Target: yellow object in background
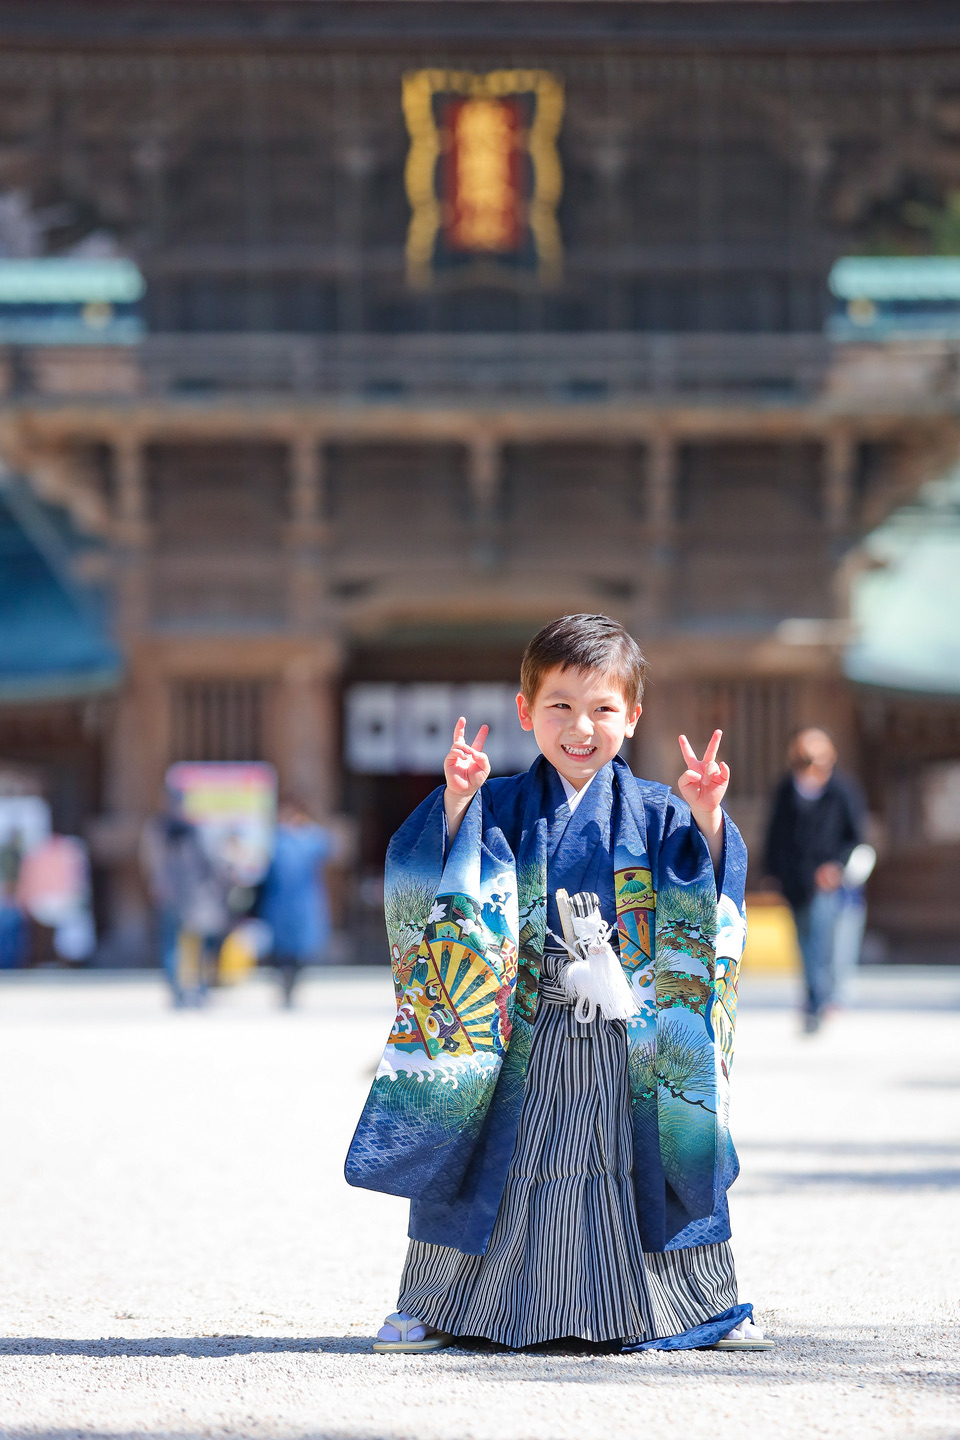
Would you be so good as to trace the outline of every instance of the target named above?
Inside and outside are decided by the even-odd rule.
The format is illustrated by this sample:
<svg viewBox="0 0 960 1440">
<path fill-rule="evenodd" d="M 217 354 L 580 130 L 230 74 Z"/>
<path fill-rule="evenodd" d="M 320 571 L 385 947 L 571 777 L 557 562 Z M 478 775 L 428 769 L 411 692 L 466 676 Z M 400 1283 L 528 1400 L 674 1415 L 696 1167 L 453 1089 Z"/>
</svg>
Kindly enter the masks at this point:
<svg viewBox="0 0 960 1440">
<path fill-rule="evenodd" d="M 220 949 L 218 965 L 218 979 L 221 985 L 231 985 L 240 983 L 246 979 L 257 964 L 257 956 L 242 925 L 227 935 Z"/>
<path fill-rule="evenodd" d="M 790 908 L 779 895 L 758 892 L 746 896 L 747 920 L 747 936 L 741 969 L 751 974 L 794 974 L 800 969 L 801 961 L 795 926 Z"/>
<path fill-rule="evenodd" d="M 202 939 L 194 933 L 183 930 L 179 932 L 177 951 L 177 981 L 184 990 L 193 991 L 199 986 L 201 978 Z"/>
</svg>

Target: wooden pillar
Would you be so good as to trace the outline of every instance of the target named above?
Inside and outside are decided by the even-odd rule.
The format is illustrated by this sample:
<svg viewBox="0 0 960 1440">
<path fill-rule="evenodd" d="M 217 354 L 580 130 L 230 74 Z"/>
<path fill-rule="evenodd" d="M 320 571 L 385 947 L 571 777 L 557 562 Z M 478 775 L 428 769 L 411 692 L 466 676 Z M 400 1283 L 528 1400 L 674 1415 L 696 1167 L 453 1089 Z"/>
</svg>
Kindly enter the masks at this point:
<svg viewBox="0 0 960 1440">
<path fill-rule="evenodd" d="M 337 646 L 331 643 L 310 652 L 293 657 L 284 665 L 280 680 L 277 759 L 281 788 L 300 797 L 312 813 L 322 818 L 334 813 L 339 803 L 339 752 L 338 685 L 340 658 Z"/>
<path fill-rule="evenodd" d="M 823 458 L 823 509 L 824 519 L 831 534 L 836 535 L 842 534 L 848 527 L 851 517 L 854 474 L 858 449 L 853 438 L 847 430 L 834 430 L 825 439 Z"/>
<path fill-rule="evenodd" d="M 277 703 L 277 743 L 275 755 L 282 789 L 296 794 L 317 817 L 328 816 L 337 806 L 339 795 L 337 688 L 339 653 L 335 640 L 327 639 L 288 660 L 282 668 Z M 288 556 L 288 616 L 291 629 L 315 635 L 329 627 L 324 591 L 325 553 L 328 544 L 325 456 L 321 439 L 312 429 L 295 432 L 289 441 L 290 505 L 287 533 Z"/>
<path fill-rule="evenodd" d="M 291 497 L 291 516 L 294 521 L 309 524 L 319 521 L 324 511 L 324 454 L 318 437 L 311 431 L 296 434 L 290 444 Z"/>
<path fill-rule="evenodd" d="M 678 449 L 674 436 L 667 432 L 657 432 L 651 438 L 647 447 L 646 504 L 647 527 L 649 538 L 649 580 L 643 603 L 644 619 L 655 627 L 661 626 L 669 617 L 675 568 Z"/>
<path fill-rule="evenodd" d="M 144 441 L 137 433 L 123 432 L 115 440 L 113 449 L 115 492 L 114 527 L 118 542 L 117 630 L 122 641 L 127 641 L 147 627 L 149 619 L 149 582 L 147 554 L 149 547 L 149 536 Z"/>
<path fill-rule="evenodd" d="M 492 569 L 499 563 L 501 556 L 499 528 L 499 506 L 502 478 L 502 447 L 498 438 L 487 433 L 479 433 L 471 438 L 467 447 L 467 477 L 473 512 L 473 540 L 471 557 L 475 566 L 481 569 Z"/>
<path fill-rule="evenodd" d="M 146 486 L 144 464 L 144 444 L 141 436 L 134 432 L 123 432 L 114 441 L 114 465 L 118 515 L 124 522 L 141 523 L 146 518 Z"/>
<path fill-rule="evenodd" d="M 157 808 L 159 785 L 165 762 L 165 697 L 163 681 L 143 648 L 150 621 L 150 538 L 144 438 L 134 431 L 120 431 L 113 443 L 114 485 L 113 523 L 117 571 L 116 600 L 116 630 L 126 667 L 125 681 L 117 700 L 106 749 L 105 798 L 111 839 L 107 889 L 108 933 L 105 946 L 116 964 L 143 964 L 152 950 L 151 913 L 138 862 L 138 839 L 144 820 Z"/>
<path fill-rule="evenodd" d="M 290 506 L 287 539 L 290 562 L 287 573 L 287 607 L 289 622 L 297 630 L 313 631 L 321 621 L 323 608 L 323 552 L 327 537 L 323 519 L 326 509 L 324 452 L 317 434 L 310 431 L 297 433 L 290 442 Z"/>
<path fill-rule="evenodd" d="M 114 526 L 117 562 L 116 633 L 126 661 L 127 676 L 118 701 L 113 739 L 110 746 L 107 782 L 110 810 L 125 815 L 145 815 L 157 800 L 145 776 L 155 776 L 163 758 L 150 753 L 157 723 L 156 696 L 150 693 L 152 676 L 140 660 L 140 648 L 150 621 L 150 545 L 145 466 L 145 447 L 142 437 L 134 432 L 121 432 L 114 441 Z"/>
<path fill-rule="evenodd" d="M 655 650 L 658 633 L 667 627 L 672 609 L 671 598 L 675 569 L 677 451 L 675 437 L 667 431 L 658 430 L 649 437 L 646 448 L 644 517 L 641 543 L 638 549 L 638 577 L 641 586 L 631 627 L 649 656 L 651 641 Z M 662 686 L 658 686 L 653 705 L 647 708 L 630 747 L 630 759 L 636 771 L 651 778 L 662 778 L 664 696 Z"/>
</svg>

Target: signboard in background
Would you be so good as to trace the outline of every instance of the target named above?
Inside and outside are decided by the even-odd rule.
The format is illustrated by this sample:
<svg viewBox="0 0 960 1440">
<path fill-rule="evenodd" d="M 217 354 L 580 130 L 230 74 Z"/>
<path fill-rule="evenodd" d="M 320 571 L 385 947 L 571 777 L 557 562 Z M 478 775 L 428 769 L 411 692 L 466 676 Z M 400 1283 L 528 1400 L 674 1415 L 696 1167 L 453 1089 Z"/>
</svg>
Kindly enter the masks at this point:
<svg viewBox="0 0 960 1440">
<path fill-rule="evenodd" d="M 491 728 L 485 747 L 494 774 L 505 775 L 527 770 L 539 752 L 533 734 L 522 730 L 516 711 L 514 684 L 479 684 L 471 685 L 358 683 L 348 689 L 345 699 L 345 742 L 347 766 L 357 774 L 440 774 L 451 743 L 456 719 L 461 715 L 466 716 L 468 741 L 484 723 Z"/>
<path fill-rule="evenodd" d="M 89 958 L 95 947 L 96 939 L 91 907 L 90 867 L 87 846 L 83 840 L 72 836 L 51 836 L 26 854 L 21 865 L 16 896 L 24 908 L 39 924 L 52 928 L 54 950 L 61 959 L 76 962 Z"/>
<path fill-rule="evenodd" d="M 20 859 L 48 838 L 51 831 L 51 817 L 49 804 L 37 795 L 9 795 L 0 797 L 0 854 L 18 855 Z M 6 872 L 7 865 L 3 863 L 0 867 Z M 16 873 L 11 878 L 16 879 Z"/>
<path fill-rule="evenodd" d="M 404 174 L 411 214 L 406 246 L 409 282 L 418 287 L 428 286 L 434 278 L 454 272 L 478 275 L 536 273 L 543 284 L 556 284 L 561 274 L 562 246 L 556 211 L 562 191 L 562 170 L 556 142 L 564 110 L 563 82 L 548 72 L 528 69 L 473 73 L 460 70 L 426 69 L 408 72 L 403 79 L 403 108 L 411 143 Z"/>
<path fill-rule="evenodd" d="M 182 816 L 195 825 L 208 852 L 226 871 L 237 885 L 246 887 L 258 884 L 268 868 L 272 853 L 277 801 L 277 777 L 273 766 L 264 763 L 182 762 L 169 767 L 166 776 L 167 789 L 180 797 Z"/>
<path fill-rule="evenodd" d="M 25 913 L 40 925 L 53 929 L 53 948 L 56 955 L 72 963 L 87 960 L 95 950 L 96 937 L 92 911 L 89 855 L 85 842 L 77 837 L 52 835 L 50 807 L 39 795 L 22 793 L 0 796 L 0 900 L 11 946 L 0 961 L 4 967 L 26 963 L 29 945 L 23 917 Z M 14 936 L 11 929 L 18 923 L 21 932 Z"/>
</svg>

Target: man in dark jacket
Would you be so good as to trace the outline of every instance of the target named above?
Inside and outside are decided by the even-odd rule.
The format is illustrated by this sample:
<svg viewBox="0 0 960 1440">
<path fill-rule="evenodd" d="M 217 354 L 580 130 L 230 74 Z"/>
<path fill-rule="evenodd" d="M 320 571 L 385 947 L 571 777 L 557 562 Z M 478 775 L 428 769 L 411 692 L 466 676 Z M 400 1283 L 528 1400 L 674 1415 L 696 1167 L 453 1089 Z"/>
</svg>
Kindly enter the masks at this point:
<svg viewBox="0 0 960 1440">
<path fill-rule="evenodd" d="M 781 781 L 775 794 L 765 849 L 765 872 L 777 880 L 794 914 L 803 962 L 807 992 L 805 1021 L 808 1032 L 817 1030 L 825 1007 L 832 1001 L 835 985 L 834 952 L 837 927 L 843 904 L 843 870 L 853 850 L 861 842 L 864 807 L 859 789 L 852 781 L 836 773 L 837 750 L 827 732 L 813 726 L 795 734 L 788 751 L 789 774 Z"/>
</svg>

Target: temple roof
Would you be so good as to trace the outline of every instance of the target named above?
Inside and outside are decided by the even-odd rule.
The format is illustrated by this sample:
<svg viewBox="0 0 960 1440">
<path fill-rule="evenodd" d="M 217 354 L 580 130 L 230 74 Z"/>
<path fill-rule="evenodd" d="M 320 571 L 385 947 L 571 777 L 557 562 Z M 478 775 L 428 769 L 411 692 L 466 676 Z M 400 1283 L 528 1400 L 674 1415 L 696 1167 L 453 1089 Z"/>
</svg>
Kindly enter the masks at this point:
<svg viewBox="0 0 960 1440">
<path fill-rule="evenodd" d="M 860 636 L 847 652 L 846 668 L 849 678 L 860 683 L 906 691 L 942 694 L 960 694 L 960 497 L 960 465 L 943 478 L 924 487 L 917 503 L 898 511 L 866 540 L 865 551 L 871 566 L 854 581 L 851 611 Z"/>
<path fill-rule="evenodd" d="M 104 596 L 75 577 L 75 562 L 82 552 L 91 548 L 91 542 L 79 534 L 64 511 L 38 501 L 23 481 L 0 476 L 0 703 L 73 698 L 109 690 L 119 681 L 120 659 L 109 635 Z"/>
</svg>

